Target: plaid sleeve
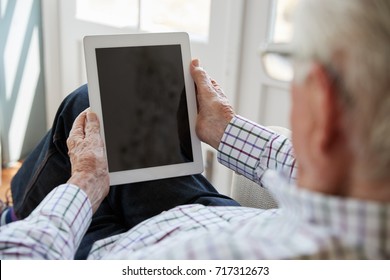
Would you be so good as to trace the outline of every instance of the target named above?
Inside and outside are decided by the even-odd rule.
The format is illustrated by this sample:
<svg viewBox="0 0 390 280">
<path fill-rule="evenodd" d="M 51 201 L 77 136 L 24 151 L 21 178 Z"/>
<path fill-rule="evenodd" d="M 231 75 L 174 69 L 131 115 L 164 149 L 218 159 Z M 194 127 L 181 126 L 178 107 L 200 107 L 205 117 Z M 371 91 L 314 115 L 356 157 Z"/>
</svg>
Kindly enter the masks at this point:
<svg viewBox="0 0 390 280">
<path fill-rule="evenodd" d="M 92 215 L 92 210 L 91 205 L 87 196 L 80 188 L 69 184 L 65 184 L 56 188 L 46 196 L 46 197 L 32 213 L 25 219 L 8 224 L 0 228 L 0 259 L 73 259 L 75 252 L 79 245 L 91 221 Z"/>
<path fill-rule="evenodd" d="M 295 180 L 296 167 L 295 164 L 295 159 L 293 155 L 291 141 L 287 138 L 272 131 L 264 127 L 250 121 L 240 116 L 235 116 L 226 129 L 221 141 L 218 151 L 218 159 L 220 163 L 240 174 L 255 182 L 260 183 L 264 171 L 268 169 L 273 169 L 281 172 L 292 180 Z"/>
</svg>

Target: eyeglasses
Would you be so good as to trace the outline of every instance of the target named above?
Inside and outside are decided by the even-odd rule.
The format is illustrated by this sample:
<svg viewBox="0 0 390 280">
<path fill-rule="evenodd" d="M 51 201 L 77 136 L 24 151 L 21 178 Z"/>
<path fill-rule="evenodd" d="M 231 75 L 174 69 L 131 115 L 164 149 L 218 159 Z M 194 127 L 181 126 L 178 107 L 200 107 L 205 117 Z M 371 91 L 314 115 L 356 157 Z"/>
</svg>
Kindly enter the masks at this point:
<svg viewBox="0 0 390 280">
<path fill-rule="evenodd" d="M 269 43 L 260 46 L 259 51 L 259 55 L 261 56 L 262 66 L 266 74 L 271 78 L 278 81 L 285 82 L 291 82 L 294 77 L 294 72 L 293 53 L 292 48 L 290 44 L 275 44 Z M 330 64 L 321 63 L 326 71 L 329 78 L 332 82 L 332 86 L 336 88 L 339 95 L 345 102 L 350 104 L 353 101 L 347 90 L 344 84 L 341 79 L 341 75 L 340 74 L 335 67 Z"/>
<path fill-rule="evenodd" d="M 279 81 L 286 82 L 291 82 L 294 75 L 292 59 L 292 52 L 290 44 L 276 44 L 268 43 L 260 46 L 259 51 L 259 55 L 261 56 L 262 66 L 266 74 L 271 78 Z"/>
</svg>

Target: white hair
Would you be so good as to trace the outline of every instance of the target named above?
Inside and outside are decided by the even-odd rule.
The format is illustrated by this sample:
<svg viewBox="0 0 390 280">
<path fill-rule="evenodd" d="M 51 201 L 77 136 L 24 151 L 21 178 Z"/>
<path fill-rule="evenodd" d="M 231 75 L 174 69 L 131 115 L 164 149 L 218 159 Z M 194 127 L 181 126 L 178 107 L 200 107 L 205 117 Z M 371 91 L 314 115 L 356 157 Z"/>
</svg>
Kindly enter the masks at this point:
<svg viewBox="0 0 390 280">
<path fill-rule="evenodd" d="M 368 176 L 379 178 L 389 177 L 390 165 L 390 0 L 301 0 L 296 12 L 296 20 L 293 44 L 293 48 L 297 58 L 305 59 L 309 61 L 316 61 L 334 70 L 339 80 L 340 90 L 340 98 L 345 109 L 353 147 L 360 162 L 366 162 L 370 168 Z"/>
</svg>

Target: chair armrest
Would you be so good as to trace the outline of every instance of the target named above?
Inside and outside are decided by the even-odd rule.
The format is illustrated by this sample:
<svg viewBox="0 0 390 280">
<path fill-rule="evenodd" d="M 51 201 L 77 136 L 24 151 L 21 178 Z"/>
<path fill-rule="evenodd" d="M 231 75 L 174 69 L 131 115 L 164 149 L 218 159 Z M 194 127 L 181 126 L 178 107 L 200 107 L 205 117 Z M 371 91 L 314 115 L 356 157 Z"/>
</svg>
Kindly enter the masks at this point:
<svg viewBox="0 0 390 280">
<path fill-rule="evenodd" d="M 268 190 L 253 182 L 245 177 L 234 172 L 232 182 L 231 197 L 243 206 L 248 207 L 264 209 L 269 209 L 278 207 L 277 203 L 272 196 L 268 191 Z"/>
</svg>

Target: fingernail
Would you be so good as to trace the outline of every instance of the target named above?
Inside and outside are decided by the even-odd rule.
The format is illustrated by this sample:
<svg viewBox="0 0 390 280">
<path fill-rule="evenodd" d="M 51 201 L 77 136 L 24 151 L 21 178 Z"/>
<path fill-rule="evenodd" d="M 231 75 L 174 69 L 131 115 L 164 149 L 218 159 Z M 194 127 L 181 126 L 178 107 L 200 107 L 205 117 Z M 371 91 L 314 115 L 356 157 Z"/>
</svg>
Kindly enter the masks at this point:
<svg viewBox="0 0 390 280">
<path fill-rule="evenodd" d="M 86 115 L 86 118 L 88 122 L 90 122 L 94 120 L 93 114 L 92 111 L 89 110 Z"/>
<path fill-rule="evenodd" d="M 193 66 L 198 67 L 199 67 L 200 64 L 199 59 L 194 59 L 192 62 Z"/>
</svg>

